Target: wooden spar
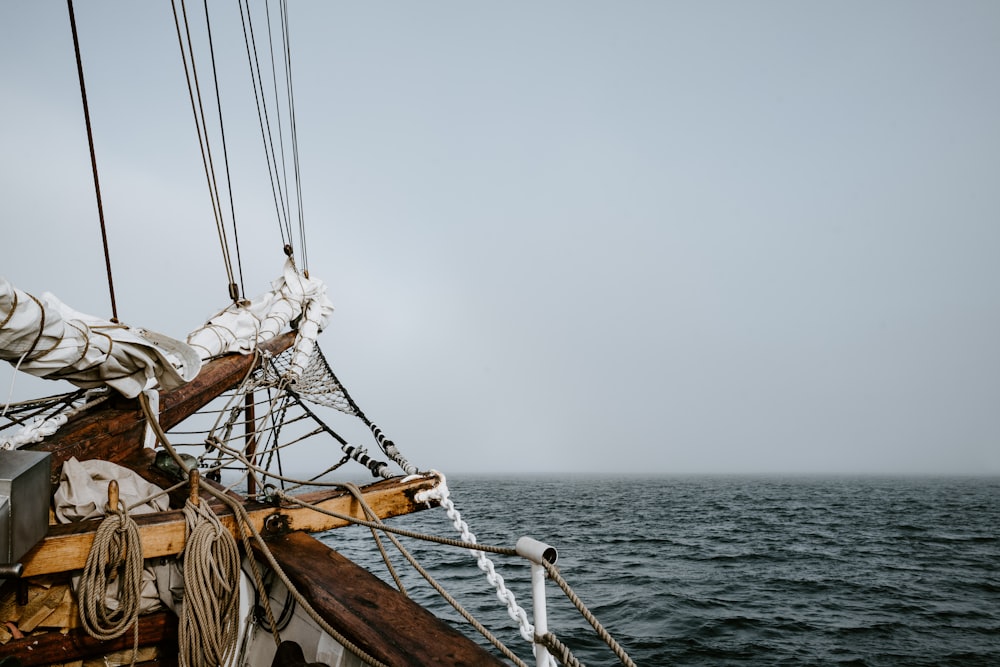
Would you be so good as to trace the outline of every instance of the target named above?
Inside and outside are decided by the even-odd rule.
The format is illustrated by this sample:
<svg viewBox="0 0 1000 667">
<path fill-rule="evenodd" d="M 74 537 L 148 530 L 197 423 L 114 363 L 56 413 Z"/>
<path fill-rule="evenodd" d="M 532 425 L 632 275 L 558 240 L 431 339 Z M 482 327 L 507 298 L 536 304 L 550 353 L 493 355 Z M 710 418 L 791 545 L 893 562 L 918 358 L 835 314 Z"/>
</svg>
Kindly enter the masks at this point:
<svg viewBox="0 0 1000 667">
<path fill-rule="evenodd" d="M 69 524 L 50 525 L 47 536 L 21 559 L 24 577 L 64 572 L 83 568 L 101 520 L 96 519 Z M 344 526 L 350 522 L 297 506 L 280 507 L 248 501 L 245 505 L 253 526 L 262 534 L 287 530 L 317 532 Z M 415 493 L 433 488 L 437 482 L 437 477 L 422 477 L 405 481 L 401 478 L 373 483 L 362 488 L 363 497 L 379 517 L 384 519 L 425 509 L 428 505 L 414 501 Z M 160 513 L 133 516 L 139 530 L 144 558 L 175 555 L 183 551 L 185 540 L 185 519 L 182 511 L 174 510 Z M 303 493 L 298 498 L 327 510 L 361 519 L 365 518 L 362 508 L 346 490 Z M 236 519 L 227 507 L 221 505 L 214 508 L 222 523 L 236 538 Z"/>
<path fill-rule="evenodd" d="M 111 400 L 112 405 L 90 411 L 71 420 L 54 434 L 42 442 L 26 445 L 24 449 L 50 452 L 52 456 L 52 483 L 58 484 L 62 463 L 72 457 L 82 460 L 98 458 L 118 463 L 142 446 L 142 437 L 146 426 L 143 414 L 136 400 Z M 160 422 L 164 430 L 168 430 L 191 415 L 210 401 L 240 382 L 253 367 L 257 360 L 257 355 L 232 354 L 208 362 L 191 382 L 169 392 L 162 392 L 160 398 Z M 293 343 L 295 334 L 287 332 L 261 345 L 261 349 L 275 356 Z"/>
<path fill-rule="evenodd" d="M 292 533 L 268 540 L 268 547 L 292 582 L 322 617 L 336 620 L 336 629 L 376 659 L 387 664 L 396 666 L 451 665 L 507 665 L 445 622 L 375 576 L 309 535 L 302 533 Z"/>
</svg>

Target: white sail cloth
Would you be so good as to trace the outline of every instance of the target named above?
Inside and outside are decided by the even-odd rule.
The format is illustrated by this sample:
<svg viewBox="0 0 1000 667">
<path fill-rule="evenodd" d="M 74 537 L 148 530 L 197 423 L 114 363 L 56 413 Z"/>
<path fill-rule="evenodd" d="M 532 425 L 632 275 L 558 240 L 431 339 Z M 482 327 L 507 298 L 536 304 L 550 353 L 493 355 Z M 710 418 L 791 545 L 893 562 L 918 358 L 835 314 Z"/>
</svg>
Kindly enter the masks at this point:
<svg viewBox="0 0 1000 667">
<path fill-rule="evenodd" d="M 251 353 L 261 344 L 283 332 L 291 325 L 297 326 L 297 336 L 291 365 L 292 381 L 300 375 L 312 353 L 316 337 L 325 327 L 334 308 L 326 294 L 326 286 L 321 280 L 308 278 L 298 272 L 292 260 L 285 261 L 283 276 L 272 282 L 272 290 L 251 301 L 232 305 L 210 319 L 208 323 L 188 336 L 187 343 L 206 360 L 229 352 Z"/>
<path fill-rule="evenodd" d="M 298 330 L 289 379 L 295 381 L 305 367 L 319 333 L 334 310 L 322 281 L 300 275 L 290 258 L 285 264 L 282 277 L 272 282 L 272 290 L 252 301 L 231 305 L 189 336 L 187 344 L 153 332 L 116 323 L 75 311 L 47 292 L 39 299 L 18 289 L 0 276 L 0 356 L 24 372 L 50 379 L 63 379 L 85 388 L 109 385 L 131 399 L 144 391 L 157 389 L 168 390 L 188 382 L 198 374 L 202 361 L 230 352 L 251 353 L 261 344 L 295 325 Z"/>
<path fill-rule="evenodd" d="M 202 363 L 196 352 L 184 343 L 150 331 L 126 326 L 74 311 L 48 292 L 38 299 L 16 288 L 0 276 L 0 359 L 5 359 L 21 370 L 40 377 L 67 380 L 80 387 L 89 388 L 109 385 L 131 399 L 146 389 L 169 389 L 182 385 L 197 375 Z"/>
</svg>

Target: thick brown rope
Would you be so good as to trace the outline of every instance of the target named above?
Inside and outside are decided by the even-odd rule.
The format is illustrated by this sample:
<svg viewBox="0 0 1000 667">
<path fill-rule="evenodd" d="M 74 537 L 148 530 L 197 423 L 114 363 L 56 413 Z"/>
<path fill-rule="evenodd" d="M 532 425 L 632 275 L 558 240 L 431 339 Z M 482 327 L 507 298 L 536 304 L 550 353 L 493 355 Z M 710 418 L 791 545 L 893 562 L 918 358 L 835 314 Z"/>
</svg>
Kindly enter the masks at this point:
<svg viewBox="0 0 1000 667">
<path fill-rule="evenodd" d="M 567 646 L 557 639 L 555 635 L 551 633 L 545 633 L 544 635 L 535 637 L 535 641 L 545 647 L 549 653 L 557 659 L 560 663 L 569 667 L 584 667 L 584 665 L 575 657 Z"/>
<path fill-rule="evenodd" d="M 141 541 L 137 526 L 122 506 L 115 508 L 108 508 L 110 512 L 98 528 L 79 584 L 80 619 L 86 632 L 98 640 L 109 640 L 122 636 L 130 627 L 134 627 L 135 636 L 132 660 L 134 666 L 139 639 L 138 626 L 139 605 L 141 594 L 143 563 Z M 118 603 L 115 609 L 109 608 L 106 602 L 109 587 L 117 579 Z"/>
<path fill-rule="evenodd" d="M 543 559 L 542 564 L 548 576 L 558 585 L 581 614 L 591 625 L 599 636 L 616 655 L 624 667 L 636 667 L 635 664 L 625 651 L 589 610 L 559 573 L 558 568 L 553 564 L 548 562 Z"/>
<path fill-rule="evenodd" d="M 189 499 L 184 508 L 188 529 L 184 552 L 184 602 L 179 625 L 179 658 L 181 667 L 226 664 L 236 646 L 239 620 L 238 613 L 240 566 L 239 549 L 232 535 L 224 528 L 211 510 L 202 504 L 196 507 Z"/>
</svg>

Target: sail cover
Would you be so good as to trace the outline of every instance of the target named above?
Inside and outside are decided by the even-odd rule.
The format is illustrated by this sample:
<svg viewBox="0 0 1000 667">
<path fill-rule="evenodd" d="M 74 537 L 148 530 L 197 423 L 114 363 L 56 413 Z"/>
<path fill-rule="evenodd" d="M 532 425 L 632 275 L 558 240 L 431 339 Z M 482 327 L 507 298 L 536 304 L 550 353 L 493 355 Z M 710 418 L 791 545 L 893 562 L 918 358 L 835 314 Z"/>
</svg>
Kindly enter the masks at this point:
<svg viewBox="0 0 1000 667">
<path fill-rule="evenodd" d="M 22 371 L 48 379 L 64 379 L 84 389 L 109 385 L 130 399 L 149 389 L 172 389 L 194 378 L 200 370 L 201 361 L 197 353 L 184 343 L 156 333 L 77 312 L 49 293 L 43 293 L 40 299 L 18 289 L 0 276 L 0 356 Z"/>
<path fill-rule="evenodd" d="M 334 309 L 326 294 L 326 286 L 321 280 L 308 278 L 299 273 L 290 257 L 285 263 L 282 276 L 272 282 L 272 290 L 250 301 L 244 301 L 230 306 L 212 318 L 204 326 L 188 335 L 187 343 L 198 351 L 204 361 L 231 352 L 250 354 L 261 344 L 293 326 L 298 330 L 288 379 L 295 380 L 300 376 L 313 350 L 318 333 L 324 329 Z"/>
</svg>

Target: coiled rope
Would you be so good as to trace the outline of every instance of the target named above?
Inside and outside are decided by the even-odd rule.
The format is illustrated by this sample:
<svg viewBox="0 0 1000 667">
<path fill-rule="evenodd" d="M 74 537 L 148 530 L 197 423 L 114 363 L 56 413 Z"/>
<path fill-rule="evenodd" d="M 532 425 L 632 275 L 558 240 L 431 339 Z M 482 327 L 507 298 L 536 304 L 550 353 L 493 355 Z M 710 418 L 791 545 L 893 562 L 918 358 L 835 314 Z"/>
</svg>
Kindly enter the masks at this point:
<svg viewBox="0 0 1000 667">
<path fill-rule="evenodd" d="M 247 544 L 249 556 L 249 536 L 243 531 L 243 527 L 248 528 L 254 540 L 271 568 L 302 608 L 317 624 L 325 632 L 364 663 L 373 667 L 389 667 L 370 655 L 335 629 L 320 615 L 316 612 L 283 571 L 250 519 L 245 508 L 226 494 L 219 491 L 209 485 L 202 485 L 202 489 L 228 506 L 237 518 L 236 524 Z M 148 423 L 154 431 L 159 441 L 183 470 L 186 466 L 167 437 L 150 406 L 148 399 L 144 394 L 139 394 L 139 401 Z M 252 565 L 255 560 L 251 557 L 249 560 Z M 271 620 L 272 629 L 276 626 Z M 255 578 L 259 580 L 255 572 Z"/>
<path fill-rule="evenodd" d="M 196 504 L 189 499 L 183 509 L 188 528 L 184 553 L 184 602 L 179 625 L 179 658 L 181 666 L 219 665 L 227 663 L 236 646 L 238 630 L 238 588 L 240 573 L 240 557 L 236 541 L 211 510 L 203 504 Z"/>
<path fill-rule="evenodd" d="M 117 482 L 112 481 L 113 488 L 109 491 L 113 505 L 109 503 L 107 515 L 96 532 L 78 588 L 81 622 L 87 633 L 98 640 L 110 640 L 122 636 L 130 627 L 134 627 L 135 638 L 131 665 L 134 665 L 139 642 L 138 621 L 143 561 L 141 541 L 137 527 L 118 498 Z M 112 609 L 105 603 L 112 585 L 117 586 L 118 605 Z"/>
</svg>

